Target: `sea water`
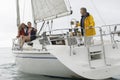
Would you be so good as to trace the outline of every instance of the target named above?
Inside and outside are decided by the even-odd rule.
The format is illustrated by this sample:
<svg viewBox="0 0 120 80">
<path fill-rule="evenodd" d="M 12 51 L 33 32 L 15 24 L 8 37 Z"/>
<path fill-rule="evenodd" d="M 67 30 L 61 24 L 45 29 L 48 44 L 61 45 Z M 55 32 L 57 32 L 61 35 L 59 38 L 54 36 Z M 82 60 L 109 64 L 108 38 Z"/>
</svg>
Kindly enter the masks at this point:
<svg viewBox="0 0 120 80">
<path fill-rule="evenodd" d="M 11 48 L 0 48 L 0 80 L 87 80 L 85 79 L 71 78 L 66 79 L 68 78 L 64 78 L 50 77 L 46 76 L 36 75 L 26 74 L 18 71 L 15 63 L 15 58 L 12 52 Z M 109 80 L 114 80 L 112 79 L 106 79 Z"/>
</svg>

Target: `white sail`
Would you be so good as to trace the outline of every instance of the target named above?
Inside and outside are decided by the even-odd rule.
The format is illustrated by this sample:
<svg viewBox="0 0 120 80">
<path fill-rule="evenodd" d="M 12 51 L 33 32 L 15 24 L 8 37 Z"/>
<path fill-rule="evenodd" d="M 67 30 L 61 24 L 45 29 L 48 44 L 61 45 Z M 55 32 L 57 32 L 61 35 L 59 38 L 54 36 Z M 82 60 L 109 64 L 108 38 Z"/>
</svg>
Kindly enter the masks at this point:
<svg viewBox="0 0 120 80">
<path fill-rule="evenodd" d="M 32 3 L 33 13 L 35 21 L 38 20 L 44 20 L 53 19 L 64 16 L 69 15 L 71 12 L 70 8 L 67 6 L 65 1 L 63 0 L 31 0 Z"/>
</svg>

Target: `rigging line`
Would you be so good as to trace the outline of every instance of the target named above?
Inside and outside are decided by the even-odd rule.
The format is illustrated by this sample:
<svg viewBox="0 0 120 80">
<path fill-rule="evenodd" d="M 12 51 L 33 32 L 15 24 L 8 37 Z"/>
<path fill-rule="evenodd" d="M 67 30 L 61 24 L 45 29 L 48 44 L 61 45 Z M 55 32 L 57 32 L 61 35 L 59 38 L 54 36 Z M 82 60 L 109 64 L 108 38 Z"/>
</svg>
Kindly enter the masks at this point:
<svg viewBox="0 0 120 80">
<path fill-rule="evenodd" d="M 88 6 L 92 9 L 94 8 L 91 3 L 88 4 L 91 6 Z M 96 17 L 96 18 L 99 22 L 100 23 L 101 22 L 100 18 Z M 96 13 L 96 11 L 95 10 L 91 10 L 94 12 L 92 13 Z M 98 15 L 97 14 L 97 16 L 98 16 Z"/>
<path fill-rule="evenodd" d="M 94 9 L 95 7 L 95 10 L 103 23 L 103 24 L 107 25 L 106 24 L 99 11 L 93 1 L 93 0 L 90 1 L 92 2 Z"/>
<path fill-rule="evenodd" d="M 48 26 L 46 22 L 45 25 L 43 32 L 47 31 L 46 28 L 47 30 Z"/>
<path fill-rule="evenodd" d="M 25 11 L 26 5 L 25 7 L 26 3 L 26 0 L 24 0 L 23 11 L 22 21 L 24 22 L 25 18 L 24 20 L 25 15 Z"/>
<path fill-rule="evenodd" d="M 45 25 L 45 20 L 42 24 L 42 26 L 39 31 L 38 34 L 39 35 L 43 29 Z"/>
<path fill-rule="evenodd" d="M 51 31 L 53 28 L 53 20 L 51 20 Z"/>
<path fill-rule="evenodd" d="M 100 18 L 104 25 L 107 25 L 100 13 L 93 1 L 94 0 L 91 0 L 92 4 L 95 9 L 95 10 Z M 106 27 L 105 32 L 110 30 Z"/>
<path fill-rule="evenodd" d="M 48 21 L 47 20 L 47 25 L 50 32 L 51 35 L 51 33 L 50 22 Z"/>
</svg>

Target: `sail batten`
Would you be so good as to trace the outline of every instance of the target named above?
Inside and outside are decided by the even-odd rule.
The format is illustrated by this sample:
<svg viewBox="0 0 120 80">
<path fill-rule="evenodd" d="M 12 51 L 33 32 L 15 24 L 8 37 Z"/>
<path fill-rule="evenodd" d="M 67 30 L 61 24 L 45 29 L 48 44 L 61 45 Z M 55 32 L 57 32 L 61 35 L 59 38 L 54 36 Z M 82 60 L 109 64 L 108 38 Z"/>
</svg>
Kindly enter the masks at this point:
<svg viewBox="0 0 120 80">
<path fill-rule="evenodd" d="M 31 0 L 32 4 L 32 7 L 34 12 L 33 13 L 34 15 L 34 19 L 37 20 L 41 20 L 42 21 L 43 20 L 54 19 L 59 17 L 66 16 L 70 14 L 70 10 L 66 4 L 64 0 Z"/>
</svg>

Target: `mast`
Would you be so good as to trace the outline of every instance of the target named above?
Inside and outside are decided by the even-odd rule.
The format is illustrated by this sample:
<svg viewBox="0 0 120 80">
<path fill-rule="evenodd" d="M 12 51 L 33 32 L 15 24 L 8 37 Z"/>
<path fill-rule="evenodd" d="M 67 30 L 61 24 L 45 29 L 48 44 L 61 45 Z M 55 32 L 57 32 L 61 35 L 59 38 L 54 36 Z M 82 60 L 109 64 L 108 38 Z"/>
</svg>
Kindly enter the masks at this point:
<svg viewBox="0 0 120 80">
<path fill-rule="evenodd" d="M 19 4 L 19 0 L 16 0 L 16 5 L 17 17 L 17 27 L 19 27 L 20 23 L 20 13 Z"/>
<path fill-rule="evenodd" d="M 32 0 L 31 1 L 31 6 L 32 12 L 32 16 L 34 24 L 34 28 L 37 29 L 37 24 L 35 20 L 35 16 L 34 9 L 32 5 L 33 5 Z"/>
</svg>

